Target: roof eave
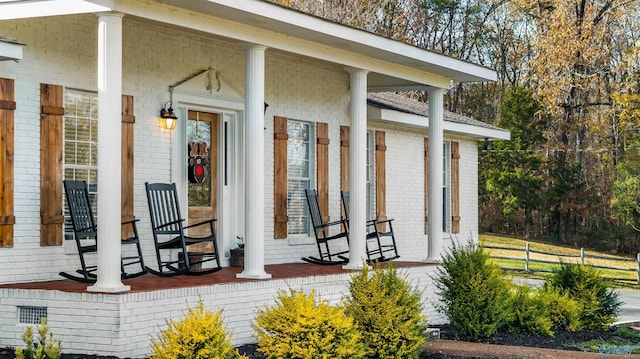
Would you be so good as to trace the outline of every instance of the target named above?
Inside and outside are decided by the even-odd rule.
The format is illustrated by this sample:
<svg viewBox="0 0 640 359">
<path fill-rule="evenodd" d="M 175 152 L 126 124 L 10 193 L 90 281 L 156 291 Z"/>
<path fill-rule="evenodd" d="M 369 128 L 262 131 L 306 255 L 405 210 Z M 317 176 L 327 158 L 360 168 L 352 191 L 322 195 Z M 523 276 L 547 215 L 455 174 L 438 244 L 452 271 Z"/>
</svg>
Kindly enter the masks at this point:
<svg viewBox="0 0 640 359">
<path fill-rule="evenodd" d="M 114 0 L 23 0 L 15 0 L 17 1 L 0 2 L 0 20 L 8 20 L 50 16 L 54 16 L 111 11 L 114 7 Z"/>
<path fill-rule="evenodd" d="M 445 76 L 454 81 L 473 82 L 495 81 L 497 77 L 495 70 L 482 66 L 421 48 L 359 29 L 318 17 L 265 1 L 209 0 L 156 0 L 162 3 L 189 10 L 196 11 L 265 30 L 279 32 L 306 40 L 310 40 L 323 45 L 374 57 L 384 61 L 388 61 L 421 71 L 435 73 Z"/>
<path fill-rule="evenodd" d="M 23 59 L 23 44 L 16 43 L 14 42 L 10 42 L 0 41 L 0 61 L 17 61 Z"/>
<path fill-rule="evenodd" d="M 397 125 L 424 130 L 429 128 L 429 119 L 425 116 L 387 109 L 380 108 L 375 106 L 369 105 L 367 111 L 368 121 L 373 122 Z M 510 132 L 506 130 L 495 128 L 489 128 L 468 124 L 452 122 L 445 119 L 443 126 L 444 133 L 459 135 L 474 138 L 478 140 L 510 140 Z"/>
</svg>

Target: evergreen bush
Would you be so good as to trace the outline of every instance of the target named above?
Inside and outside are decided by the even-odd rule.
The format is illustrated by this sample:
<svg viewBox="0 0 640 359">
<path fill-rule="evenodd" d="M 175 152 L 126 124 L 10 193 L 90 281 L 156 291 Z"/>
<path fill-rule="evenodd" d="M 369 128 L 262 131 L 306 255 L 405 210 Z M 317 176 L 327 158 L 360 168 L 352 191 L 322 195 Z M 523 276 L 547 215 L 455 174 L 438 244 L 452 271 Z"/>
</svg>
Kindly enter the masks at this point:
<svg viewBox="0 0 640 359">
<path fill-rule="evenodd" d="M 46 318 L 43 318 L 37 329 L 38 333 L 38 339 L 34 341 L 33 334 L 33 328 L 28 326 L 22 336 L 23 342 L 27 345 L 26 349 L 18 348 L 15 351 L 16 359 L 58 359 L 61 355 L 61 345 L 60 341 L 53 338 L 53 333 L 49 332 L 49 328 L 46 324 Z"/>
<path fill-rule="evenodd" d="M 350 295 L 346 300 L 345 305 L 346 313 L 353 317 L 363 335 L 363 340 L 368 349 L 367 358 L 418 358 L 425 340 L 426 318 L 422 313 L 421 294 L 416 288 L 411 286 L 405 276 L 400 276 L 394 264 L 389 264 L 388 269 L 382 269 L 377 265 L 371 274 L 367 267 L 352 277 L 349 285 Z"/>
<path fill-rule="evenodd" d="M 576 331 L 579 327 L 579 319 L 581 311 L 581 305 L 567 296 L 549 288 L 532 288 L 528 286 L 516 286 L 511 293 L 511 297 L 509 301 L 509 310 L 504 327 L 507 331 L 514 333 L 535 334 L 549 336 L 553 336 L 555 330 L 561 330 Z"/>
<path fill-rule="evenodd" d="M 542 307 L 537 299 L 536 291 L 527 286 L 517 286 L 513 289 L 509 303 L 509 311 L 504 326 L 507 331 L 519 334 L 523 333 L 549 336 L 553 335 L 552 327 L 553 323 L 548 314 L 546 308 Z"/>
<path fill-rule="evenodd" d="M 167 321 L 167 328 L 160 333 L 157 339 L 152 339 L 151 344 L 152 350 L 151 359 L 199 359 L 212 358 L 225 359 L 244 358 L 230 342 L 231 338 L 228 334 L 222 322 L 222 310 L 215 313 L 205 310 L 203 302 L 200 298 L 196 308 L 189 308 L 184 318 L 177 322 L 172 320 Z"/>
<path fill-rule="evenodd" d="M 620 310 L 621 302 L 619 298 L 619 293 L 615 290 L 610 288 L 610 283 L 602 277 L 600 271 L 590 266 L 564 263 L 553 270 L 552 274 L 547 280 L 545 285 L 567 295 L 578 302 L 582 305 L 582 312 L 580 318 L 580 327 L 587 329 L 602 329 L 606 328 L 616 320 Z"/>
<path fill-rule="evenodd" d="M 440 302 L 436 307 L 440 312 L 444 313 L 458 334 L 467 337 L 478 338 L 487 337 L 495 333 L 505 322 L 509 298 L 510 282 L 496 264 L 490 260 L 489 255 L 473 242 L 463 245 L 454 241 L 450 250 L 443 255 L 443 262 L 437 271 L 437 276 L 434 280 Z"/>
<path fill-rule="evenodd" d="M 552 322 L 554 330 L 563 330 L 573 332 L 580 330 L 581 326 L 580 318 L 582 311 L 582 305 L 578 302 L 570 297 L 567 293 L 562 293 L 552 288 L 546 286 L 536 291 L 536 299 L 540 306 L 546 309 L 547 314 Z"/>
<path fill-rule="evenodd" d="M 311 358 L 359 359 L 366 357 L 361 335 L 352 318 L 346 315 L 343 308 L 333 307 L 324 302 L 315 303 L 313 291 L 308 297 L 302 292 L 291 290 L 287 293 L 282 291 L 278 295 L 275 305 L 259 311 L 252 326 L 256 332 L 255 336 L 258 343 L 258 351 L 268 359 Z"/>
</svg>

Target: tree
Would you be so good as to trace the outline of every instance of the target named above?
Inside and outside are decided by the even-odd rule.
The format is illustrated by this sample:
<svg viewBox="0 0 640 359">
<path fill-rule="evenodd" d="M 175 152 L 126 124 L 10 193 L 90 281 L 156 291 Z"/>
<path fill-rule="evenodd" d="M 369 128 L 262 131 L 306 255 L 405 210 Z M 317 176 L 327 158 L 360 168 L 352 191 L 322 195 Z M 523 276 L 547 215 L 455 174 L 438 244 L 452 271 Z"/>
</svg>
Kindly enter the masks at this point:
<svg viewBox="0 0 640 359">
<path fill-rule="evenodd" d="M 415 0 L 275 0 L 275 2 L 294 8 L 307 13 L 336 21 L 354 27 L 375 33 L 390 38 L 411 43 L 415 36 L 413 32 L 414 26 L 412 22 L 415 18 L 413 14 L 416 2 Z"/>
<path fill-rule="evenodd" d="M 614 192 L 615 196 L 612 202 L 612 207 L 614 215 L 623 221 L 624 224 L 632 228 L 636 231 L 640 232 L 640 171 L 636 168 L 624 164 L 618 165 L 619 177 L 614 184 Z"/>
<path fill-rule="evenodd" d="M 535 0 L 512 0 L 509 5 L 513 12 L 530 18 L 534 23 L 533 55 L 528 62 L 528 77 L 543 111 L 549 119 L 545 132 L 549 161 L 547 190 L 551 208 L 550 231 L 569 237 L 587 233 L 597 225 L 599 218 L 607 218 L 612 185 L 615 177 L 615 151 L 611 137 L 614 120 L 612 94 L 623 89 L 625 85 L 620 79 L 622 59 L 628 51 L 637 25 L 637 2 L 625 0 L 553 0 L 542 2 Z"/>
<path fill-rule="evenodd" d="M 613 186 L 613 190 L 614 196 L 611 203 L 613 214 L 618 218 L 623 221 L 624 225 L 628 226 L 640 232 L 640 136 L 638 133 L 638 128 L 640 124 L 640 94 L 616 94 L 613 99 L 617 105 L 618 111 L 617 120 L 619 137 L 615 140 L 621 139 L 618 143 L 622 145 L 622 149 L 620 157 L 621 163 L 617 165 L 618 175 Z"/>
<path fill-rule="evenodd" d="M 531 90 L 520 86 L 516 86 L 506 91 L 500 118 L 497 125 L 510 130 L 512 137 L 510 142 L 496 142 L 489 151 L 481 152 L 481 179 L 485 184 L 484 198 L 490 198 L 500 203 L 505 218 L 510 219 L 510 223 L 516 223 L 518 214 L 522 212 L 524 219 L 524 235 L 528 238 L 533 220 L 532 214 L 540 208 L 544 178 L 540 168 L 544 158 L 541 152 L 534 150 L 544 143 L 542 133 L 545 123 L 538 118 L 539 104 L 533 99 Z"/>
</svg>

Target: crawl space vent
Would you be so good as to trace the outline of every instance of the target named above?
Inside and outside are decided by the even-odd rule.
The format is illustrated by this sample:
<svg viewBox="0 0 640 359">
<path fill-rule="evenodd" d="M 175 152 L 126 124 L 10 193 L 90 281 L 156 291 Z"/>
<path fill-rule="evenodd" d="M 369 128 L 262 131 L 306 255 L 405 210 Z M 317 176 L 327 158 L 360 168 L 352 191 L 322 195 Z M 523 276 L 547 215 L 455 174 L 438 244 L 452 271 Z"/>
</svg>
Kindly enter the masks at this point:
<svg viewBox="0 0 640 359">
<path fill-rule="evenodd" d="M 47 319 L 47 307 L 31 306 L 18 306 L 18 318 L 20 324 L 41 324 L 41 320 L 44 318 Z"/>
</svg>

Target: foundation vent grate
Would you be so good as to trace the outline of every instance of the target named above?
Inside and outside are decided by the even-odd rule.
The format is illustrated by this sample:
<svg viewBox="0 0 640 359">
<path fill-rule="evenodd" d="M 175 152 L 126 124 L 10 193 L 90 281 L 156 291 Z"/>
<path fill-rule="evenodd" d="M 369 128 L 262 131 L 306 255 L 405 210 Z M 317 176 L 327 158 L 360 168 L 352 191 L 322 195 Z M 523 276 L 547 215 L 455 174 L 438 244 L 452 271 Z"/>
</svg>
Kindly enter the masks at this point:
<svg viewBox="0 0 640 359">
<path fill-rule="evenodd" d="M 41 324 L 42 318 L 47 319 L 47 307 L 31 306 L 18 306 L 18 318 L 20 324 Z"/>
</svg>

